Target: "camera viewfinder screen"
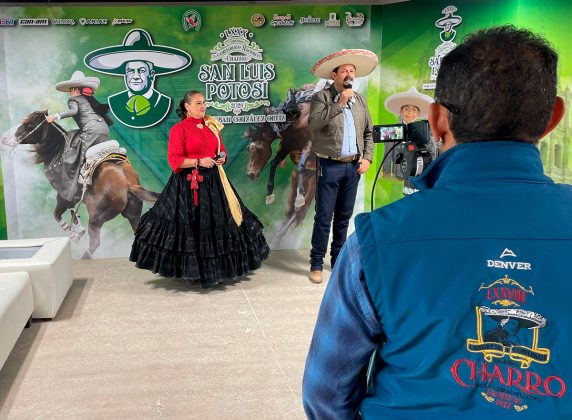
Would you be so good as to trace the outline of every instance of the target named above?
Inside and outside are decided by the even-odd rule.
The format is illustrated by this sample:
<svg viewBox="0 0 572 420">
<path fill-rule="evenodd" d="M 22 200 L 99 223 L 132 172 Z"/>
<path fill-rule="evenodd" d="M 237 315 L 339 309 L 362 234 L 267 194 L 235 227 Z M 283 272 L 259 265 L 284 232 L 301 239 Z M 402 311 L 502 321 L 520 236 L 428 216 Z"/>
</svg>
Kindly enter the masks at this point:
<svg viewBox="0 0 572 420">
<path fill-rule="evenodd" d="M 397 126 L 393 126 L 381 127 L 380 132 L 380 136 L 382 140 L 403 140 L 403 134 L 404 126 L 402 125 L 395 125 Z"/>
</svg>

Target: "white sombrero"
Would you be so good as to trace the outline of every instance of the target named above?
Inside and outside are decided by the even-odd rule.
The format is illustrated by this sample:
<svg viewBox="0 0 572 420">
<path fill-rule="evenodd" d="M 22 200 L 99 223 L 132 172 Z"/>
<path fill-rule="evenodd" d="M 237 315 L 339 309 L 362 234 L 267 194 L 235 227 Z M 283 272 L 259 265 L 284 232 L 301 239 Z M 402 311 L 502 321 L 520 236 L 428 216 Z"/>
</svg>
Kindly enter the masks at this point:
<svg viewBox="0 0 572 420">
<path fill-rule="evenodd" d="M 59 91 L 64 92 L 68 92 L 71 88 L 75 88 L 88 87 L 95 91 L 99 86 L 100 82 L 99 78 L 95 77 L 86 77 L 82 71 L 75 71 L 69 80 L 63 81 L 56 84 L 55 88 Z"/>
<path fill-rule="evenodd" d="M 192 58 L 187 52 L 173 47 L 154 44 L 149 33 L 142 29 L 133 29 L 126 34 L 122 45 L 116 45 L 102 48 L 88 53 L 84 58 L 84 63 L 90 68 L 99 72 L 114 75 L 124 75 L 125 71 L 125 63 L 132 61 L 145 61 L 153 63 L 155 74 L 167 74 L 179 71 L 187 67 L 191 64 Z"/>
<path fill-rule="evenodd" d="M 416 88 L 413 87 L 405 92 L 396 93 L 388 97 L 385 101 L 385 108 L 397 116 L 400 116 L 401 108 L 405 105 L 413 105 L 420 109 L 419 119 L 425 119 L 428 117 L 429 109 L 429 105 L 435 101 L 430 96 L 418 92 Z"/>
<path fill-rule="evenodd" d="M 331 54 L 321 59 L 311 68 L 310 72 L 320 78 L 325 79 L 330 79 L 333 70 L 343 64 L 351 64 L 355 66 L 356 70 L 356 77 L 363 77 L 368 75 L 378 66 L 378 59 L 375 53 L 371 51 L 363 49 L 344 49 L 342 50 Z"/>
</svg>

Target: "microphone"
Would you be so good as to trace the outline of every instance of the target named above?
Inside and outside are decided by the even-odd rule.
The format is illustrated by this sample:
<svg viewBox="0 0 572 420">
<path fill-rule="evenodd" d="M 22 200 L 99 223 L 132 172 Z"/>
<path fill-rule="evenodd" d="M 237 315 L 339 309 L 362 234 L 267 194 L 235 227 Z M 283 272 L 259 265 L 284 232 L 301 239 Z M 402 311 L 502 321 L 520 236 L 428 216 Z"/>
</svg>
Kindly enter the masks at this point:
<svg viewBox="0 0 572 420">
<path fill-rule="evenodd" d="M 348 77 L 345 81 L 344 79 L 343 87 L 347 89 L 352 89 L 353 85 L 353 81 L 348 75 Z M 353 96 L 348 100 L 347 105 L 350 109 L 354 103 L 356 100 L 354 96 Z"/>
<path fill-rule="evenodd" d="M 348 76 L 344 79 L 343 83 L 343 87 L 347 89 L 352 89 L 354 80 L 349 76 Z"/>
<path fill-rule="evenodd" d="M 217 154 L 214 158 L 214 160 L 217 160 L 221 158 L 225 158 L 226 157 L 226 153 L 223 151 L 221 151 L 221 152 Z"/>
</svg>

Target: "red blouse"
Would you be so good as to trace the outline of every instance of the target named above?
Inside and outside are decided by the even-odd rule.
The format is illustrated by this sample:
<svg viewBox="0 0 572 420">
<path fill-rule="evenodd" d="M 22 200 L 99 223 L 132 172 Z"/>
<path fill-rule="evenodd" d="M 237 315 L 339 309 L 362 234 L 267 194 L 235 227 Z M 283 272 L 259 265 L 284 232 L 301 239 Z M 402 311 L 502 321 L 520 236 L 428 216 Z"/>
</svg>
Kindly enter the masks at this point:
<svg viewBox="0 0 572 420">
<path fill-rule="evenodd" d="M 217 137 L 204 123 L 203 119 L 198 119 L 189 117 L 184 120 L 176 124 L 171 128 L 168 143 L 168 163 L 176 174 L 184 168 L 179 168 L 185 158 L 192 158 L 215 157 L 218 151 L 218 141 Z M 220 151 L 227 152 L 221 138 Z"/>
</svg>

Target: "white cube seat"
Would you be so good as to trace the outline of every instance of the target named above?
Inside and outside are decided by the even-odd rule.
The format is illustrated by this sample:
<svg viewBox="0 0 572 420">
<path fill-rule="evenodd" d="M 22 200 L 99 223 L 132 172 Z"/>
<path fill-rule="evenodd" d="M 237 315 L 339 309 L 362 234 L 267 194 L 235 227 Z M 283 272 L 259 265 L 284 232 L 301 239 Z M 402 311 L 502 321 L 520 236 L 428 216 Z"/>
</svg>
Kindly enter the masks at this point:
<svg viewBox="0 0 572 420">
<path fill-rule="evenodd" d="M 72 259 L 70 239 L 66 238 L 51 238 L 4 240 L 0 240 L 0 273 L 23 271 L 29 274 L 33 290 L 34 304 L 33 318 L 54 318 L 73 281 L 72 268 Z"/>
<path fill-rule="evenodd" d="M 3 366 L 11 351 L 31 316 L 34 309 L 33 294 L 29 275 L 25 272 L 15 272 L 6 274 L 0 274 L 0 369 Z"/>
</svg>

